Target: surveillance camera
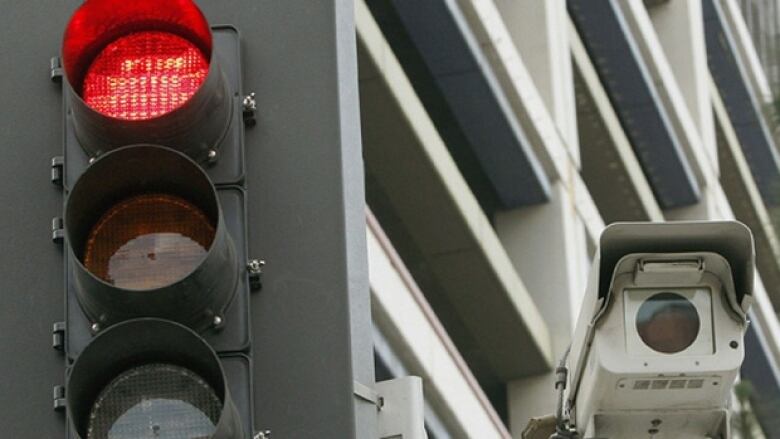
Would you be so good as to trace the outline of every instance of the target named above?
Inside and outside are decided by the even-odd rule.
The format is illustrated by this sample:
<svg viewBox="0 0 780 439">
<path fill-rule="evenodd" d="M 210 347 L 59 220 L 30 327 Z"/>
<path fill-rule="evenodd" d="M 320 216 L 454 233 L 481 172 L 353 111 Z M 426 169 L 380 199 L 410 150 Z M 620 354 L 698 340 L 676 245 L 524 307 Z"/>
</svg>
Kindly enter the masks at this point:
<svg viewBox="0 0 780 439">
<path fill-rule="evenodd" d="M 729 404 L 731 387 L 737 377 L 744 355 L 743 337 L 747 327 L 747 314 L 752 298 L 754 266 L 753 240 L 748 228 L 739 222 L 679 222 L 675 223 L 619 223 L 610 226 L 603 232 L 566 365 L 569 371 L 566 397 L 566 411 L 573 433 L 585 438 L 725 438 L 729 436 Z"/>
</svg>

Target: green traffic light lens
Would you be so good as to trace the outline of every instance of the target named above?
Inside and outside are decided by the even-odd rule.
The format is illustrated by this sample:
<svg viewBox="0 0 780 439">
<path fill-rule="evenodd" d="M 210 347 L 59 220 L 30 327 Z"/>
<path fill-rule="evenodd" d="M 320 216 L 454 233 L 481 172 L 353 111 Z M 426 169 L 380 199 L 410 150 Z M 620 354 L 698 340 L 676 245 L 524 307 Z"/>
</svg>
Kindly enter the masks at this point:
<svg viewBox="0 0 780 439">
<path fill-rule="evenodd" d="M 90 412 L 87 434 L 87 439 L 208 439 L 214 434 L 222 409 L 222 403 L 214 390 L 198 375 L 187 369 L 169 364 L 148 364 L 127 370 L 112 381 L 101 391 Z"/>
</svg>

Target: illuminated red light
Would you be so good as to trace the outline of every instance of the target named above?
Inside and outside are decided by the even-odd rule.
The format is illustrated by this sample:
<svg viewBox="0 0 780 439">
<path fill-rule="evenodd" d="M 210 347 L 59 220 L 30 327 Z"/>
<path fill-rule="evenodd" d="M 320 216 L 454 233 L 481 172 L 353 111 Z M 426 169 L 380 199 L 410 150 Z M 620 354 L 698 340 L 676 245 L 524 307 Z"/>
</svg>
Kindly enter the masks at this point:
<svg viewBox="0 0 780 439">
<path fill-rule="evenodd" d="M 212 52 L 212 35 L 208 24 L 201 12 L 192 0 L 86 0 L 75 12 L 66 29 L 62 48 L 65 76 L 75 92 L 89 108 L 105 116 L 121 120 L 148 120 L 164 115 L 179 108 L 195 95 L 208 77 Z"/>
<path fill-rule="evenodd" d="M 85 0 L 73 15 L 65 31 L 62 47 L 62 64 L 69 118 L 68 124 L 82 148 L 91 158 L 124 145 L 141 144 L 161 144 L 180 151 L 199 162 L 208 160 L 209 151 L 218 150 L 234 114 L 231 108 L 235 94 L 223 71 L 219 57 L 214 57 L 214 43 L 211 27 L 193 0 Z"/>
<path fill-rule="evenodd" d="M 105 115 L 124 120 L 145 120 L 163 115 L 179 107 L 192 97 L 202 84 L 208 74 L 209 62 L 198 47 L 186 39 L 171 33 L 155 31 L 144 31 L 126 35 L 110 43 L 97 56 L 87 70 L 82 86 L 82 98 L 88 106 Z"/>
</svg>

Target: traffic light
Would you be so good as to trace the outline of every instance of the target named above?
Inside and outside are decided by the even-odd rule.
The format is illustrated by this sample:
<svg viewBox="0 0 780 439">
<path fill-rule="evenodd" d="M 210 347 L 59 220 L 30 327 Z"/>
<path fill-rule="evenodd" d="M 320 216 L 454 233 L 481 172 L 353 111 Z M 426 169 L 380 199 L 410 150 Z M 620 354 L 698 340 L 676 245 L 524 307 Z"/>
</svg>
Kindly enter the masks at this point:
<svg viewBox="0 0 780 439">
<path fill-rule="evenodd" d="M 65 243 L 66 319 L 56 343 L 68 358 L 65 396 L 54 403 L 66 408 L 71 437 L 85 439 L 120 438 L 246 438 L 253 431 L 251 407 L 252 368 L 248 302 L 252 287 L 258 287 L 259 261 L 248 262 L 243 139 L 244 123 L 252 123 L 253 97 L 242 97 L 239 34 L 230 26 L 211 27 L 192 0 L 88 0 L 76 10 L 66 28 L 62 44 L 65 137 L 61 179 L 66 195 L 62 227 L 53 235 Z"/>
<path fill-rule="evenodd" d="M 114 148 L 137 143 L 162 144 L 183 152 L 200 162 L 216 158 L 215 152 L 227 141 L 238 139 L 223 139 L 230 125 L 236 89 L 237 77 L 231 85 L 222 66 L 237 68 L 237 48 L 221 42 L 223 34 L 230 34 L 229 29 L 216 29 L 213 33 L 199 9 L 191 0 L 139 1 L 126 2 L 88 0 L 75 12 L 66 29 L 62 49 L 62 60 L 71 121 L 75 136 L 86 153 L 94 157 Z M 226 38 L 235 43 L 235 32 Z"/>
</svg>

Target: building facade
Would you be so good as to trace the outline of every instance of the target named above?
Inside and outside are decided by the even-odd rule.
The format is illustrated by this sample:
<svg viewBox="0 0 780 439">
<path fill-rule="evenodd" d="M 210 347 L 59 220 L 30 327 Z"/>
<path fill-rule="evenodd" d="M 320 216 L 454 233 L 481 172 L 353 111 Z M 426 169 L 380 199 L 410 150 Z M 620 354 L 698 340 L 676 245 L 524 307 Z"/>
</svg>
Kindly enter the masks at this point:
<svg viewBox="0 0 780 439">
<path fill-rule="evenodd" d="M 425 0 L 355 0 L 362 132 L 366 182 L 368 249 L 377 379 L 410 374 L 424 377 L 429 438 L 519 438 L 529 418 L 554 412 L 553 367 L 569 345 L 592 260 L 603 226 L 616 221 L 646 221 L 738 219 L 753 229 L 757 253 L 756 287 L 742 376 L 745 391 L 736 391 L 735 412 L 747 413 L 757 436 L 778 437 L 780 330 L 776 311 L 780 305 L 780 210 L 780 160 L 776 141 L 777 55 L 777 2 L 773 0 Z"/>
</svg>

